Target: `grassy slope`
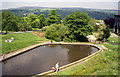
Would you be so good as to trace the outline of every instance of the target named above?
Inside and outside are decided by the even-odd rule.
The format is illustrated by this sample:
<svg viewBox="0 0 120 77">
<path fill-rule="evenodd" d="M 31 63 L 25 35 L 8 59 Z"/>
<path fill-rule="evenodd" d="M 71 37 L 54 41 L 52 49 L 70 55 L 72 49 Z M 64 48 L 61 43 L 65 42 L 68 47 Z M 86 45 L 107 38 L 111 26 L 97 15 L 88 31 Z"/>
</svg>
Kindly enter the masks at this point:
<svg viewBox="0 0 120 77">
<path fill-rule="evenodd" d="M 58 73 L 54 75 L 67 75 L 65 76 L 69 75 L 67 76 L 72 75 L 117 75 L 118 73 L 118 45 L 104 44 L 105 46 L 111 50 L 113 51 L 105 50 L 103 50 L 105 51 L 101 53 L 97 56 L 96 56 L 88 61 L 84 63 L 73 67 L 66 70 L 61 71 Z"/>
<path fill-rule="evenodd" d="M 119 39 L 120 40 L 118 37 L 109 37 L 107 41 L 107 42 L 112 43 L 113 40 L 114 42 L 115 43 L 120 43 Z"/>
<path fill-rule="evenodd" d="M 31 33 L 18 33 L 14 34 L 16 33 L 10 33 L 12 34 L 2 35 L 1 34 L 2 38 L 2 53 L 9 53 L 9 52 L 17 50 L 25 47 L 31 45 L 39 43 L 37 42 L 35 41 L 43 41 L 47 40 L 48 42 L 48 39 L 42 38 L 36 35 L 34 35 Z M 12 42 L 5 42 L 6 39 L 14 37 L 14 41 Z"/>
</svg>

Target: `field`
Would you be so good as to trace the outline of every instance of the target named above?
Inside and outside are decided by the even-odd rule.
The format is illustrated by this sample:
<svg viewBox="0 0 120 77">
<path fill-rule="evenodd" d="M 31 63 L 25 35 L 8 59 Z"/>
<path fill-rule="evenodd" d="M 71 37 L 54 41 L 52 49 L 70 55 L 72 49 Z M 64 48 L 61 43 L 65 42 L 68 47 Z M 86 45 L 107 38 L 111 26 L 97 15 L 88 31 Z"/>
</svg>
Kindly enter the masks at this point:
<svg viewBox="0 0 120 77">
<path fill-rule="evenodd" d="M 35 35 L 32 33 L 12 33 L 5 35 L 1 35 L 2 37 L 2 53 L 8 53 L 22 48 L 35 44 L 46 41 L 50 41 L 49 40 L 45 38 L 43 38 L 39 37 L 41 36 Z M 5 42 L 5 40 L 9 38 L 9 39 L 13 37 L 14 39 L 14 41 L 12 42 Z M 41 42 L 36 42 L 39 41 Z"/>
</svg>

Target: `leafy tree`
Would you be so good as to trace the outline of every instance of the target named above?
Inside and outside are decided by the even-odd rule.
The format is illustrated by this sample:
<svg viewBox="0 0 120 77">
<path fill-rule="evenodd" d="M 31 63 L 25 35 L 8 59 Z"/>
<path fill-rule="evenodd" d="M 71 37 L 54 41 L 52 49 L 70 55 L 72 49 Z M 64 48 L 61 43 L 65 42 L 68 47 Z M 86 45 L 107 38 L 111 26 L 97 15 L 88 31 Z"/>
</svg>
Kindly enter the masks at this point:
<svg viewBox="0 0 120 77">
<path fill-rule="evenodd" d="M 47 17 L 43 14 L 42 13 L 39 17 L 40 24 L 39 28 L 41 28 L 46 25 L 47 25 L 46 18 Z"/>
<path fill-rule="evenodd" d="M 61 22 L 61 15 L 58 15 L 57 11 L 56 10 L 52 10 L 49 14 L 48 16 L 49 16 L 47 19 L 48 25 L 55 24 L 60 24 Z"/>
<path fill-rule="evenodd" d="M 102 24 L 101 23 L 98 30 L 98 34 L 97 39 L 99 40 L 103 40 L 104 38 L 104 30 L 106 27 L 106 25 Z"/>
<path fill-rule="evenodd" d="M 23 22 L 24 28 L 24 30 L 32 30 L 31 21 L 30 23 L 29 17 L 25 17 L 23 18 L 24 24 Z"/>
<path fill-rule="evenodd" d="M 19 16 L 17 16 L 17 25 L 19 30 L 25 30 L 24 19 L 23 17 Z"/>
<path fill-rule="evenodd" d="M 107 40 L 109 38 L 110 34 L 110 28 L 108 24 L 104 31 L 104 38 Z"/>
<path fill-rule="evenodd" d="M 10 11 L 5 11 L 7 12 L 3 11 L 2 12 L 2 30 L 5 30 L 7 35 L 7 31 L 18 31 L 17 22 L 16 21 L 17 17 Z"/>
<path fill-rule="evenodd" d="M 110 35 L 110 29 L 108 24 L 107 26 L 104 24 L 100 24 L 98 31 L 98 38 L 97 39 L 101 41 L 105 39 L 108 39 Z"/>
<path fill-rule="evenodd" d="M 67 40 L 72 41 L 87 41 L 87 40 L 86 36 L 92 33 L 92 29 L 93 29 L 91 25 L 89 24 L 90 18 L 87 14 L 88 13 L 78 12 L 73 12 L 73 13 L 65 17 L 67 18 L 64 19 L 64 23 L 67 27 L 68 25 L 69 31 L 69 32 L 67 36 Z"/>
<path fill-rule="evenodd" d="M 67 26 L 65 26 L 61 24 L 54 24 L 50 25 L 47 29 L 45 33 L 45 37 L 52 40 L 59 41 L 63 41 L 63 39 L 64 39 L 66 34 L 68 31 L 68 30 Z"/>
<path fill-rule="evenodd" d="M 36 28 L 38 28 L 39 24 L 39 20 L 37 15 L 34 14 L 30 14 L 28 17 L 28 22 L 30 26 L 31 24 L 31 27 Z"/>
<path fill-rule="evenodd" d="M 33 20 L 32 27 L 35 28 L 40 28 L 40 22 L 38 18 L 37 19 L 36 18 L 34 22 Z"/>
<path fill-rule="evenodd" d="M 93 25 L 93 31 L 97 31 L 100 25 L 100 22 L 99 21 L 92 18 L 91 17 L 89 23 L 92 27 Z"/>
</svg>

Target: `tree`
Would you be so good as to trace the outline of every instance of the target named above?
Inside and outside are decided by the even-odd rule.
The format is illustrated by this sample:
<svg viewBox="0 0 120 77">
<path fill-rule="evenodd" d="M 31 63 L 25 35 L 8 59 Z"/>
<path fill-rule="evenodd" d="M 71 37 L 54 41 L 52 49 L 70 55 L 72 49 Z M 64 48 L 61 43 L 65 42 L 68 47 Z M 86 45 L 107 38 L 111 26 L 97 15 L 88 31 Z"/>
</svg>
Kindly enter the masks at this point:
<svg viewBox="0 0 120 77">
<path fill-rule="evenodd" d="M 61 24 L 51 24 L 47 29 L 45 33 L 45 37 L 52 40 L 59 41 L 63 41 L 63 39 L 64 39 L 66 34 L 68 31 L 68 30 L 67 26 L 65 26 Z"/>
<path fill-rule="evenodd" d="M 16 21 L 17 17 L 10 11 L 2 11 L 2 30 L 5 30 L 7 35 L 7 31 L 18 31 L 17 22 Z"/>
<path fill-rule="evenodd" d="M 93 26 L 93 31 L 97 31 L 99 27 L 100 23 L 99 20 L 96 20 L 92 18 L 90 18 L 89 24 Z"/>
<path fill-rule="evenodd" d="M 104 24 L 100 24 L 98 31 L 98 38 L 97 39 L 101 41 L 105 39 L 108 39 L 110 35 L 110 29 L 108 24 L 107 26 Z"/>
<path fill-rule="evenodd" d="M 34 14 L 30 14 L 28 17 L 28 22 L 30 26 L 31 24 L 31 27 L 36 28 L 38 28 L 40 24 L 39 25 L 40 22 L 37 15 Z"/>
<path fill-rule="evenodd" d="M 40 21 L 37 17 L 37 19 L 34 20 L 36 21 L 33 21 L 32 26 L 34 28 L 40 28 Z"/>
<path fill-rule="evenodd" d="M 24 19 L 22 16 L 17 16 L 17 21 L 16 19 L 17 23 L 18 29 L 23 31 L 24 29 L 25 31 Z"/>
<path fill-rule="evenodd" d="M 32 30 L 31 21 L 30 23 L 29 17 L 25 17 L 23 18 L 24 24 L 23 22 L 24 28 L 24 30 L 30 30 L 28 31 Z"/>
<path fill-rule="evenodd" d="M 60 24 L 61 22 L 61 15 L 58 15 L 57 11 L 56 10 L 52 10 L 49 14 L 48 16 L 49 16 L 47 19 L 48 26 L 49 25 L 54 24 Z"/>
<path fill-rule="evenodd" d="M 47 24 L 46 21 L 46 16 L 43 14 L 42 13 L 39 17 L 40 24 L 39 28 L 41 28 Z"/>
<path fill-rule="evenodd" d="M 90 34 L 92 34 L 92 29 L 93 29 L 91 25 L 89 24 L 90 18 L 87 14 L 88 13 L 78 12 L 73 12 L 73 13 L 65 17 L 67 18 L 64 19 L 64 23 L 67 27 L 68 25 L 69 31 L 69 32 L 67 36 L 68 39 L 66 40 L 73 41 L 87 41 L 87 40 L 86 36 Z"/>
<path fill-rule="evenodd" d="M 104 38 L 107 40 L 109 38 L 110 34 L 110 29 L 109 25 L 107 25 L 104 31 Z"/>
<path fill-rule="evenodd" d="M 102 24 L 100 24 L 98 31 L 98 33 L 97 40 L 101 40 L 100 41 L 104 39 L 104 30 L 106 27 L 106 25 Z"/>
</svg>

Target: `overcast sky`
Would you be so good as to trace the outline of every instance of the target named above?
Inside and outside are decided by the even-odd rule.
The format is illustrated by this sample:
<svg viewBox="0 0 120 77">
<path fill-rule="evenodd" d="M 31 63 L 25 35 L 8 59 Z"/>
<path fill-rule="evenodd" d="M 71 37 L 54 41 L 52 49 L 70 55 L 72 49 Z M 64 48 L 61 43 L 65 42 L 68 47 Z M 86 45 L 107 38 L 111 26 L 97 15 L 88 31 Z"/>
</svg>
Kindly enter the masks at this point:
<svg viewBox="0 0 120 77">
<path fill-rule="evenodd" d="M 41 7 L 75 7 L 88 8 L 103 9 L 118 9 L 118 4 L 119 0 L 0 0 L 1 1 L 0 5 L 1 5 L 0 9 L 5 9 L 14 8 L 26 6 Z"/>
</svg>

